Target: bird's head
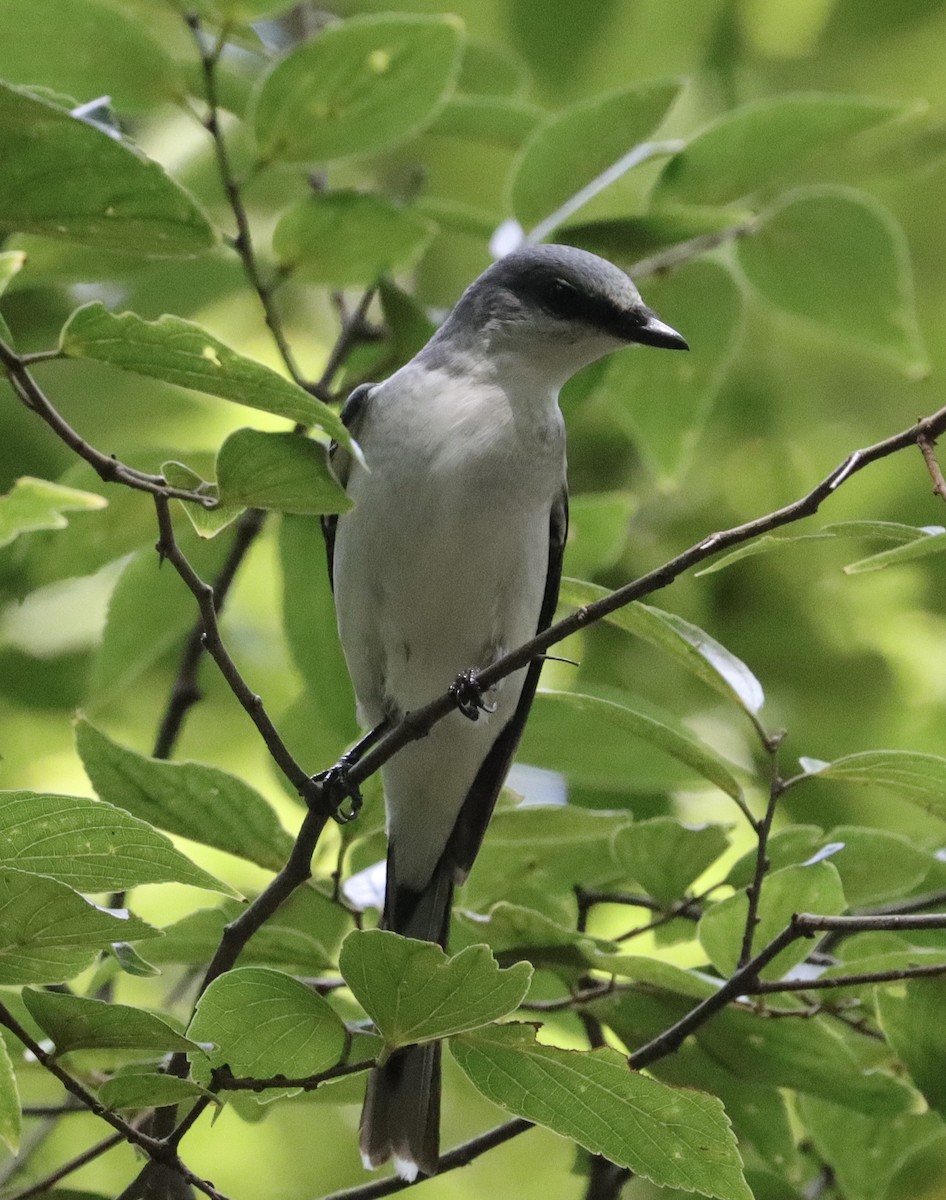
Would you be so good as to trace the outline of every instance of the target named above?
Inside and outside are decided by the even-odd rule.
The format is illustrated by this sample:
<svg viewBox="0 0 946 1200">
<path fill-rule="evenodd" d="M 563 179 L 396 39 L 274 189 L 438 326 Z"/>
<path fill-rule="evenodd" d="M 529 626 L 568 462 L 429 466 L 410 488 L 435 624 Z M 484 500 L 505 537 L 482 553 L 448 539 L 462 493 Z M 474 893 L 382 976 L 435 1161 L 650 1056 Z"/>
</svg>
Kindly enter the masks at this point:
<svg viewBox="0 0 946 1200">
<path fill-rule="evenodd" d="M 452 332 L 488 342 L 491 352 L 546 361 L 551 369 L 561 368 L 564 378 L 593 361 L 625 345 L 638 344 L 673 349 L 689 349 L 684 338 L 646 306 L 630 278 L 615 265 L 589 252 L 562 245 L 539 245 L 514 252 L 493 264 L 464 292 L 451 317 Z"/>
</svg>

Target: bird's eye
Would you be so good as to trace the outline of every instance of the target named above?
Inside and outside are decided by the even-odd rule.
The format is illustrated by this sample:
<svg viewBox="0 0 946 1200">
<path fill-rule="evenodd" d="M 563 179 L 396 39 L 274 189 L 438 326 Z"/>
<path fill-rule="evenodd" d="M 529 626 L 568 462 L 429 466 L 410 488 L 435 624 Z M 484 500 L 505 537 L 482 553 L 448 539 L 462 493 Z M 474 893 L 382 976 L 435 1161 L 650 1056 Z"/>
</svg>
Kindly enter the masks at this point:
<svg viewBox="0 0 946 1200">
<path fill-rule="evenodd" d="M 564 280 L 556 279 L 548 286 L 543 297 L 544 306 L 556 316 L 571 318 L 579 315 L 582 308 L 582 300 L 578 291 Z"/>
</svg>

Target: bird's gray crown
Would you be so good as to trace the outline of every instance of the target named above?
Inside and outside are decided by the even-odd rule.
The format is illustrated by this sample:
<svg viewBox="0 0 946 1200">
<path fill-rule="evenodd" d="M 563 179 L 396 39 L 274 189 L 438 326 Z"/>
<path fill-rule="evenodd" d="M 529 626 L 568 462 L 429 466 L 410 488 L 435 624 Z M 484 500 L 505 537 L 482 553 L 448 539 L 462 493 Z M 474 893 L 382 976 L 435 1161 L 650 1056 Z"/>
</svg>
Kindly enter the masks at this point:
<svg viewBox="0 0 946 1200">
<path fill-rule="evenodd" d="M 606 260 L 587 251 L 563 245 L 538 245 L 519 250 L 495 262 L 468 287 L 456 305 L 450 323 L 468 331 L 494 323 L 515 325 L 535 314 L 546 318 L 549 325 L 565 323 L 624 341 L 671 345 L 671 338 L 658 342 L 652 335 L 664 330 L 685 348 L 684 340 L 656 319 L 625 272 Z"/>
</svg>

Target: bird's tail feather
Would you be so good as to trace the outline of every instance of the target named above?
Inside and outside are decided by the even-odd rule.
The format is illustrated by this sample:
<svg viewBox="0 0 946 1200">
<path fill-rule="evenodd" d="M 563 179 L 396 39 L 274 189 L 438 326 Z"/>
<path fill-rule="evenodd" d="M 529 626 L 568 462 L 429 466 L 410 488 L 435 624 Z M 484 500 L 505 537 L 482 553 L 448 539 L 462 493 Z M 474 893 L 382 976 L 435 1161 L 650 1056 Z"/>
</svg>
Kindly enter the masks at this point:
<svg viewBox="0 0 946 1200">
<path fill-rule="evenodd" d="M 395 1052 L 385 1064 L 371 1071 L 360 1124 L 360 1147 L 364 1165 L 371 1170 L 393 1158 L 398 1175 L 411 1182 L 418 1174 L 433 1175 L 438 1166 L 441 1081 L 441 1048 L 439 1043 L 404 1048 Z M 381 926 L 412 938 L 446 945 L 453 888 L 453 867 L 441 860 L 427 885 L 420 892 L 397 885 L 393 849 L 389 850 L 386 898 Z"/>
</svg>

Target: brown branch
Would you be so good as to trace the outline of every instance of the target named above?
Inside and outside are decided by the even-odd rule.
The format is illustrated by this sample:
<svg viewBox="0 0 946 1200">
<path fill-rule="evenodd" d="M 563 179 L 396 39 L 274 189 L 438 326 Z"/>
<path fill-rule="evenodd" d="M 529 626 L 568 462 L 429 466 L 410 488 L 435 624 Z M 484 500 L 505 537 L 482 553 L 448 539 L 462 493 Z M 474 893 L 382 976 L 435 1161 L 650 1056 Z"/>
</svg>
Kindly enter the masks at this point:
<svg viewBox="0 0 946 1200">
<path fill-rule="evenodd" d="M 816 513 L 841 485 L 869 465 L 917 443 L 920 436 L 933 437 L 946 430 L 946 406 L 911 427 L 863 449 L 852 452 L 812 490 L 798 500 L 752 521 L 710 534 L 664 564 L 593 603 L 581 607 L 540 634 L 496 660 L 490 667 L 471 674 L 466 687 L 485 693 L 508 675 L 527 666 L 552 646 L 636 600 L 663 589 L 688 570 L 725 550 Z M 405 745 L 426 735 L 430 729 L 456 707 L 455 695 L 449 691 L 401 719 L 380 736 L 372 748 L 346 772 L 351 785 L 360 785 Z"/>
<path fill-rule="evenodd" d="M 99 450 L 84 439 L 62 416 L 49 400 L 22 360 L 8 345 L 0 340 L 0 363 L 5 369 L 14 391 L 25 406 L 39 416 L 67 446 L 92 467 L 104 482 L 123 484 L 128 487 L 166 498 L 177 498 L 210 507 L 214 502 L 204 495 L 170 486 L 163 476 L 142 472 Z"/>
<path fill-rule="evenodd" d="M 4 1005 L 0 1002 L 0 1024 L 9 1030 L 50 1074 L 89 1111 L 106 1122 L 126 1141 L 138 1147 L 154 1162 L 170 1168 L 212 1200 L 228 1200 L 224 1195 L 188 1168 L 171 1145 L 162 1140 L 151 1137 L 101 1103 L 98 1098 L 62 1068 L 58 1061 L 30 1036 L 28 1032 Z"/>
<path fill-rule="evenodd" d="M 755 932 L 759 922 L 759 909 L 763 883 L 770 866 L 767 851 L 768 842 L 779 798 L 783 794 L 785 785 L 779 773 L 778 762 L 778 752 L 784 737 L 784 732 L 766 739 L 764 745 L 770 761 L 770 784 L 768 801 L 762 820 L 756 824 L 757 848 L 752 880 L 746 889 L 747 911 L 740 954 L 737 966 L 742 967 L 751 959 Z"/>
<path fill-rule="evenodd" d="M 883 971 L 867 972 L 803 980 L 760 981 L 749 989 L 751 995 L 760 995 L 786 992 L 823 990 L 878 983 L 906 981 L 913 979 L 935 977 L 946 974 L 946 963 L 938 963 Z M 939 928 L 946 927 L 946 920 Z"/>
<path fill-rule="evenodd" d="M 946 913 L 905 916 L 828 916 L 801 913 L 795 915 L 787 926 L 747 963 L 722 984 L 718 991 L 697 1005 L 673 1025 L 631 1054 L 628 1061 L 632 1069 L 641 1069 L 676 1051 L 687 1037 L 739 996 L 769 990 L 769 982 L 759 980 L 759 973 L 792 942 L 826 931 L 843 931 L 848 933 L 883 930 L 920 929 L 946 929 Z M 800 990 L 806 990 L 819 981 L 809 981 Z M 789 990 L 776 981 L 779 986 L 770 990 Z"/>
<path fill-rule="evenodd" d="M 478 1157 L 533 1127 L 533 1123 L 521 1118 L 516 1118 L 465 1142 L 440 1157 L 437 1170 L 437 1178 L 456 1168 L 467 1166 Z M 325 1195 L 321 1200 L 377 1200 L 425 1182 L 423 1175 L 411 1183 L 394 1176 Z"/>
<path fill-rule="evenodd" d="M 278 1075 L 268 1078 L 234 1077 L 227 1068 L 218 1068 L 213 1074 L 211 1088 L 215 1091 L 244 1091 L 259 1092 L 274 1088 L 286 1088 L 312 1091 L 329 1081 L 369 1070 L 376 1065 L 374 1058 L 347 1064 L 341 1064 L 315 1075 L 300 1077 L 289 1077 Z"/>
<path fill-rule="evenodd" d="M 933 493 L 946 501 L 946 480 L 940 467 L 935 454 L 935 439 L 922 433 L 917 436 L 917 441 L 933 483 Z"/>
</svg>

